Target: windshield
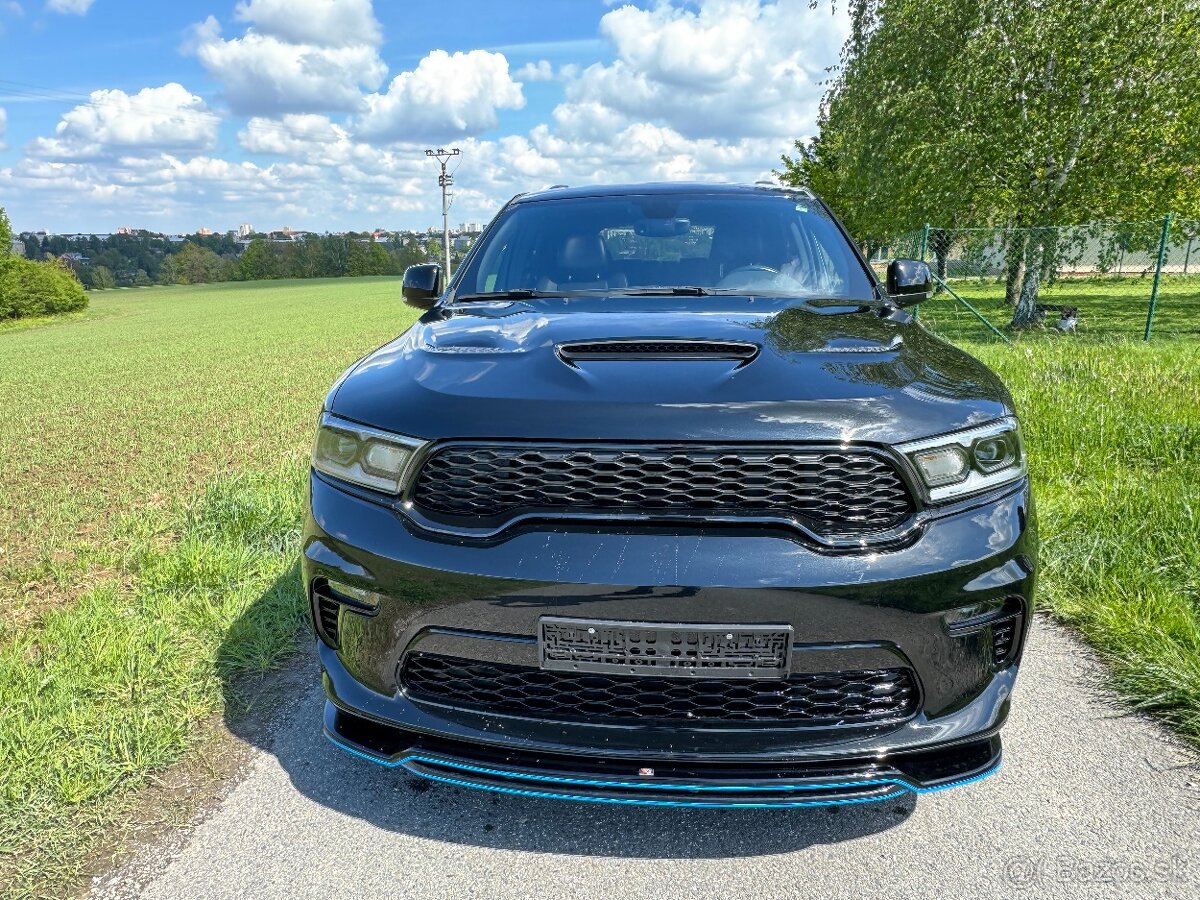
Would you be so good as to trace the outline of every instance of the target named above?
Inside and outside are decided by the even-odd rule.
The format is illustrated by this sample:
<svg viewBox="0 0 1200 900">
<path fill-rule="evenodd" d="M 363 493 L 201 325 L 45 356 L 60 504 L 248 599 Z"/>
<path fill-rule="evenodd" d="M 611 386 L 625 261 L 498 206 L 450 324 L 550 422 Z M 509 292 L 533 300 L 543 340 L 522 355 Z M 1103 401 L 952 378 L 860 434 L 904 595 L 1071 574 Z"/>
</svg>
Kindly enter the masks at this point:
<svg viewBox="0 0 1200 900">
<path fill-rule="evenodd" d="M 568 295 L 575 292 L 637 292 L 690 288 L 740 293 L 863 300 L 874 297 L 873 287 L 855 253 L 820 203 L 797 196 L 763 192 L 722 194 L 676 193 L 534 201 L 515 204 L 491 227 L 455 286 L 457 295 L 534 291 Z"/>
</svg>

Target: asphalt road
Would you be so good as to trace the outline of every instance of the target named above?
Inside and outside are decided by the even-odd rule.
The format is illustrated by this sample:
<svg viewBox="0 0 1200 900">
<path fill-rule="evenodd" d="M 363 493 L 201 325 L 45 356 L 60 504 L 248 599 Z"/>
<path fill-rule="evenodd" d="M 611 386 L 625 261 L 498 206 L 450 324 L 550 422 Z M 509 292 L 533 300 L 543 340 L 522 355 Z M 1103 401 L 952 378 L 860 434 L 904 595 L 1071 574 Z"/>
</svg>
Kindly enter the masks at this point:
<svg viewBox="0 0 1200 900">
<path fill-rule="evenodd" d="M 811 810 L 761 811 L 638 809 L 520 798 L 421 782 L 339 752 L 320 736 L 320 693 L 311 689 L 281 715 L 271 739 L 221 805 L 172 847 L 152 847 L 93 887 L 93 896 L 164 898 L 335 897 L 757 898 L 1200 897 L 1200 769 L 1195 758 L 1147 720 L 1127 713 L 1097 687 L 1101 669 L 1077 642 L 1044 620 L 1037 622 L 1005 737 L 1007 762 L 999 774 L 974 785 L 910 800 Z"/>
</svg>

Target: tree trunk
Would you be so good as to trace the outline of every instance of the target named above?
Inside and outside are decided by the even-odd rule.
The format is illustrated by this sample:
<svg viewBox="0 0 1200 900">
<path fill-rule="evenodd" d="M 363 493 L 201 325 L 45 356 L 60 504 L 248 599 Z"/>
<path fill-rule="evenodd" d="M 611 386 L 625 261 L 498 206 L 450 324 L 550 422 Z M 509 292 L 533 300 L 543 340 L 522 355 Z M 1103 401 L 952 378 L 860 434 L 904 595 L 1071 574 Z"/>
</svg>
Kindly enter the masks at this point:
<svg viewBox="0 0 1200 900">
<path fill-rule="evenodd" d="M 1024 255 L 1024 275 L 1010 328 L 1015 329 L 1023 329 L 1031 327 L 1038 322 L 1037 303 L 1041 279 L 1041 265 L 1043 249 L 1042 237 L 1034 235 L 1027 241 Z"/>
<path fill-rule="evenodd" d="M 1025 274 L 1025 261 L 1027 237 L 1024 232 L 1017 231 L 1012 233 L 1008 241 L 1005 264 L 1006 274 L 1006 285 L 1005 298 L 1007 306 L 1016 307 Z"/>
</svg>

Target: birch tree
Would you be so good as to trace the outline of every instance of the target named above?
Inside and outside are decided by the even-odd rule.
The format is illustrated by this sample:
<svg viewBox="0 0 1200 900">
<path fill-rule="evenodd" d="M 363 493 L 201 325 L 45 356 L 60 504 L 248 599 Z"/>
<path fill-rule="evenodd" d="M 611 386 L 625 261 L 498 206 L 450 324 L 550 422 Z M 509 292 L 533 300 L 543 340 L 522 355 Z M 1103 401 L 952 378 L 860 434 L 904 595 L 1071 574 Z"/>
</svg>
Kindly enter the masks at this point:
<svg viewBox="0 0 1200 900">
<path fill-rule="evenodd" d="M 862 0 L 853 7 L 854 29 L 823 104 L 820 135 L 784 161 L 784 178 L 807 182 L 830 199 L 864 235 L 887 234 L 934 224 L 985 224 L 1020 229 L 1114 218 L 1131 219 L 1200 212 L 1196 183 L 1200 165 L 1200 0 L 1153 0 L 1133 4 L 1108 0 L 979 0 L 968 5 L 952 0 Z M 1033 229 L 1010 241 L 1008 278 L 1014 302 L 1013 328 L 1033 324 L 1050 232 Z"/>
</svg>

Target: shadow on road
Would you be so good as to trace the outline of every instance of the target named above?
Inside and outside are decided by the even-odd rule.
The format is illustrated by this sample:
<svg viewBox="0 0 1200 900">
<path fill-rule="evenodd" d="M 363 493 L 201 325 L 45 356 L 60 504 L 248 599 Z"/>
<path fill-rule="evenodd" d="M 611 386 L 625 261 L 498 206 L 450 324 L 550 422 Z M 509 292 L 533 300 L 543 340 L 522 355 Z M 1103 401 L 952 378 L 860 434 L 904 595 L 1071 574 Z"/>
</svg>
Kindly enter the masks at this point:
<svg viewBox="0 0 1200 900">
<path fill-rule="evenodd" d="M 786 810 L 721 810 L 642 808 L 519 797 L 434 783 L 354 757 L 330 744 L 321 731 L 323 701 L 315 652 L 305 643 L 306 649 L 288 667 L 252 684 L 237 678 L 226 682 L 226 726 L 242 739 L 271 755 L 303 797 L 337 814 L 365 820 L 381 830 L 457 844 L 544 853 L 625 858 L 701 858 L 750 857 L 791 852 L 815 845 L 838 843 L 884 831 L 904 821 L 914 810 L 914 797 L 855 805 Z M 283 596 L 299 591 L 299 580 L 294 570 L 281 577 L 243 615 L 229 633 L 235 635 L 263 618 L 258 604 L 278 604 Z M 231 656 L 239 649 L 231 646 L 223 655 Z"/>
</svg>

